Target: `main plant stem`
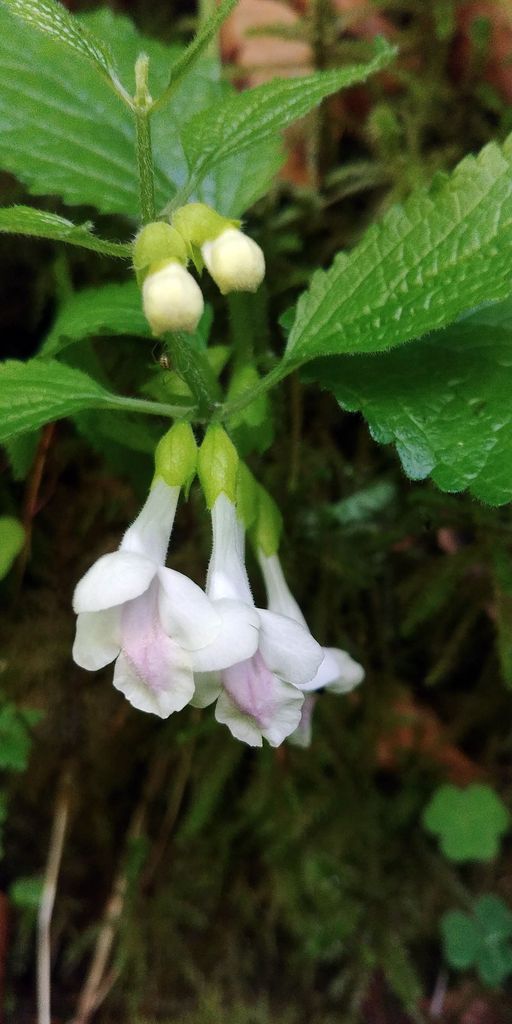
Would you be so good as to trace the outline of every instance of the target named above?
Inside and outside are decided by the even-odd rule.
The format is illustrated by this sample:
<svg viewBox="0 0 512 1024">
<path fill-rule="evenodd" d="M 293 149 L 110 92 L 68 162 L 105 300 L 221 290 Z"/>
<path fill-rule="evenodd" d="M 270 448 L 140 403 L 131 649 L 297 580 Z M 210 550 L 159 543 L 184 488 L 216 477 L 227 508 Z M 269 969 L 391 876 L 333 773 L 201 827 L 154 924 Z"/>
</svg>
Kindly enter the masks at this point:
<svg viewBox="0 0 512 1024">
<path fill-rule="evenodd" d="M 151 136 L 150 111 L 152 100 L 148 87 L 148 80 L 149 58 L 144 53 L 138 57 L 135 67 L 136 90 L 134 100 L 134 111 L 136 131 L 136 146 L 139 182 L 139 192 L 140 214 L 143 225 L 150 223 L 156 219 L 154 184 L 154 169 Z"/>
</svg>

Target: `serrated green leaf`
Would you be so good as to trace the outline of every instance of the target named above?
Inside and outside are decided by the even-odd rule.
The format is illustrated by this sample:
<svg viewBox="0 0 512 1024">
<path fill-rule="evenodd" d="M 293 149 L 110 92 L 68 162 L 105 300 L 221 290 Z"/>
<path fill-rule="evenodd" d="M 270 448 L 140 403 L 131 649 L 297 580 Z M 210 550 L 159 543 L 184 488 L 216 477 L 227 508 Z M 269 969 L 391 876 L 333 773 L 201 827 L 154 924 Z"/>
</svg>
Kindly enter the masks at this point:
<svg viewBox="0 0 512 1024">
<path fill-rule="evenodd" d="M 113 84 L 115 89 L 128 97 L 120 82 L 112 53 L 102 40 L 97 38 L 89 31 L 59 3 L 54 0 L 3 0 L 10 12 L 30 26 L 35 28 L 50 38 L 63 44 L 88 61 Z"/>
<path fill-rule="evenodd" d="M 135 132 L 133 115 L 113 94 L 91 66 L 82 61 L 72 62 L 63 45 L 34 31 L 13 16 L 0 3 L 0 166 L 16 175 L 34 195 L 58 195 L 69 204 L 91 205 L 104 213 L 123 214 L 134 220 L 138 210 L 138 182 L 135 155 Z M 179 138 L 180 127 L 197 112 L 220 101 L 234 90 L 221 80 L 218 62 L 210 58 L 197 62 L 176 90 L 172 105 L 156 112 L 151 121 L 155 166 L 155 195 L 158 208 L 164 207 L 188 177 L 187 163 Z M 257 149 L 228 159 L 216 172 L 207 176 L 193 197 L 217 207 L 224 215 L 236 217 L 264 193 L 282 160 L 280 142 L 276 137 Z M 124 81 L 132 83 L 135 60 L 142 50 L 150 57 L 150 91 L 157 97 L 168 84 L 170 69 L 183 52 L 182 47 L 164 45 L 140 35 L 130 20 L 105 8 L 88 15 L 68 16 L 106 42 L 113 52 Z"/>
<path fill-rule="evenodd" d="M 278 135 L 289 123 L 305 115 L 329 95 L 362 81 L 389 64 L 397 50 L 380 40 L 375 57 L 367 63 L 317 73 L 307 76 L 288 79 L 277 79 L 237 95 L 193 117 L 183 128 L 181 138 L 188 161 L 193 183 L 197 184 L 208 172 L 228 158 L 254 148 Z"/>
<path fill-rule="evenodd" d="M 173 65 L 169 84 L 163 93 L 154 104 L 153 109 L 158 108 L 168 101 L 174 92 L 178 83 L 189 71 L 200 55 L 208 46 L 221 26 L 238 2 L 238 0 L 221 0 L 211 16 L 206 19 L 193 39 Z"/>
<path fill-rule="evenodd" d="M 139 411 L 159 415 L 181 415 L 182 409 L 115 395 L 108 391 L 86 374 L 81 371 L 53 360 L 35 358 L 25 363 L 14 360 L 0 363 L 0 443 L 12 436 L 33 430 L 45 423 L 88 409 L 119 409 L 129 411 Z"/>
<path fill-rule="evenodd" d="M 151 330 L 143 314 L 140 291 L 135 281 L 131 280 L 124 283 L 113 283 L 97 288 L 90 288 L 74 293 L 62 307 L 51 329 L 42 346 L 40 354 L 46 356 L 54 356 L 70 344 L 94 335 L 134 335 L 148 338 L 152 337 Z"/>
<path fill-rule="evenodd" d="M 15 559 L 21 550 L 23 546 L 25 538 L 25 531 L 21 523 L 16 519 L 10 516 L 0 516 L 0 580 L 4 578 L 10 570 Z"/>
<path fill-rule="evenodd" d="M 512 328 L 499 325 L 496 305 L 493 325 L 481 325 L 478 314 L 425 339 L 388 353 L 321 361 L 306 370 L 307 377 L 316 379 L 331 390 L 344 409 L 363 412 L 373 437 L 380 443 L 394 443 L 406 474 L 413 479 L 422 479 L 429 475 L 441 490 L 455 492 L 467 489 L 478 498 L 492 505 L 504 504 L 512 499 L 512 408 L 510 397 L 512 390 Z M 504 325 L 512 314 L 512 299 L 500 304 Z"/>
<path fill-rule="evenodd" d="M 3 443 L 5 448 L 14 480 L 19 481 L 25 480 L 31 468 L 35 455 L 40 435 L 38 431 L 35 431 L 11 438 Z"/>
<path fill-rule="evenodd" d="M 501 148 L 494 143 L 485 147 L 477 157 L 467 156 L 453 173 L 429 191 L 416 191 L 402 207 L 393 207 L 380 223 L 372 226 L 352 253 L 338 255 L 329 271 L 319 271 L 313 277 L 310 288 L 299 300 L 295 322 L 289 337 L 285 358 L 291 367 L 317 356 L 340 353 L 380 352 L 453 322 L 461 314 L 485 302 L 501 300 L 510 292 L 510 269 L 512 262 L 512 137 Z"/>
<path fill-rule="evenodd" d="M 106 241 L 94 235 L 92 225 L 88 223 L 77 225 L 58 215 L 22 205 L 0 208 L 0 233 L 17 234 L 55 240 L 78 246 L 106 255 L 129 259 L 132 252 L 131 244 Z"/>
</svg>

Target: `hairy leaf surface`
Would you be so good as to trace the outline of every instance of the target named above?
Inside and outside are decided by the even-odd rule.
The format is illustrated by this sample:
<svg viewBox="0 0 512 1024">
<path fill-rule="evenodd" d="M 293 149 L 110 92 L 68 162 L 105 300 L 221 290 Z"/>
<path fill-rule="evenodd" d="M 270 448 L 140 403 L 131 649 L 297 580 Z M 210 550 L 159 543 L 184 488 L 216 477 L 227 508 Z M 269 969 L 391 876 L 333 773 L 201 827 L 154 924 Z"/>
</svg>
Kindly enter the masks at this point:
<svg viewBox="0 0 512 1024">
<path fill-rule="evenodd" d="M 501 300 L 510 292 L 510 270 L 512 263 L 512 137 L 501 148 L 495 144 L 487 145 L 477 157 L 466 157 L 450 176 L 444 176 L 428 191 L 417 192 L 402 206 L 391 209 L 380 223 L 372 226 L 351 254 L 339 254 L 329 271 L 319 271 L 298 303 L 296 318 L 288 340 L 287 357 L 289 364 L 299 364 L 320 354 L 381 352 L 450 323 L 463 313 L 485 302 Z"/>
</svg>

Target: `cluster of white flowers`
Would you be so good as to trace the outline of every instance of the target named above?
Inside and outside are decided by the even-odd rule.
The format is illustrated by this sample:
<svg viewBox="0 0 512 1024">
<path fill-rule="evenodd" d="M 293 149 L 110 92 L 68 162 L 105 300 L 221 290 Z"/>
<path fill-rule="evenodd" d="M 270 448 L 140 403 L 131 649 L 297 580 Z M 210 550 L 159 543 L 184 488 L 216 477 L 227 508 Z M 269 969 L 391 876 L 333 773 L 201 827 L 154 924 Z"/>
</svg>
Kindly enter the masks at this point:
<svg viewBox="0 0 512 1024">
<path fill-rule="evenodd" d="M 142 285 L 142 296 L 144 312 L 154 334 L 158 336 L 167 331 L 195 331 L 204 310 L 203 296 L 199 286 L 187 267 L 189 260 L 193 261 L 198 269 L 205 267 L 223 295 L 235 291 L 255 292 L 264 278 L 265 270 L 264 255 L 259 245 L 240 230 L 239 222 L 227 219 L 202 203 L 190 203 L 175 212 L 171 225 L 163 222 L 156 222 L 143 228 L 135 243 L 134 264 Z"/>
<path fill-rule="evenodd" d="M 276 747 L 288 736 L 303 745 L 307 742 L 312 692 L 325 687 L 344 694 L 359 683 L 365 673 L 345 651 L 321 648 L 312 636 L 284 578 L 277 552 L 279 537 L 275 507 L 266 492 L 256 484 L 221 427 L 210 427 L 198 452 L 190 425 L 179 422 L 166 434 L 157 448 L 155 477 L 146 502 L 116 552 L 101 556 L 76 586 L 73 604 L 78 617 L 73 657 L 84 669 L 97 670 L 115 660 L 114 684 L 136 708 L 165 718 L 189 703 L 200 708 L 216 702 L 215 718 L 226 725 L 235 737 L 251 745 L 261 746 L 263 738 Z M 205 591 L 183 574 L 165 566 L 168 546 L 181 489 L 187 490 L 197 471 L 211 513 L 213 541 Z M 268 595 L 268 608 L 255 608 L 245 565 L 245 533 L 250 527 Z"/>
</svg>

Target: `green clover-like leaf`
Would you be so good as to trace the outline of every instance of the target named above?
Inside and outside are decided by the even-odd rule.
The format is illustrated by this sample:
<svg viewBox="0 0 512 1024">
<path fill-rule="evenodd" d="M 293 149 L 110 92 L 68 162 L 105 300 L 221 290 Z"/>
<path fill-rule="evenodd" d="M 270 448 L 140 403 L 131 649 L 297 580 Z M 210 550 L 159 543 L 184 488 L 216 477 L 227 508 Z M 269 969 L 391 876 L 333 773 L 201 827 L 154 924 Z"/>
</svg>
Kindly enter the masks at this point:
<svg viewBox="0 0 512 1024">
<path fill-rule="evenodd" d="M 498 987 L 512 971 L 512 912 L 500 898 L 492 894 L 484 894 L 475 904 L 471 916 L 458 910 L 447 912 L 440 921 L 445 959 L 454 969 L 463 970 L 474 967 L 483 983 L 491 987 Z"/>
<path fill-rule="evenodd" d="M 502 801 L 489 786 L 481 784 L 473 784 L 462 790 L 452 785 L 443 785 L 437 789 L 423 814 L 423 824 L 431 832 L 438 835 L 442 851 L 449 859 L 459 862 L 471 860 L 490 860 L 496 856 L 501 838 L 510 825 L 510 816 Z"/>
</svg>

